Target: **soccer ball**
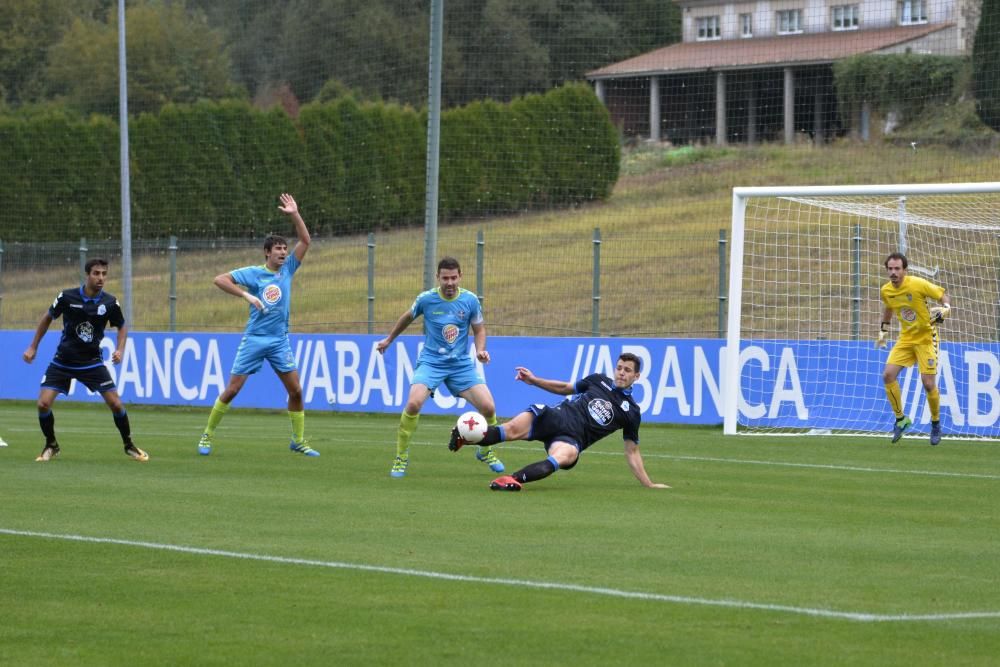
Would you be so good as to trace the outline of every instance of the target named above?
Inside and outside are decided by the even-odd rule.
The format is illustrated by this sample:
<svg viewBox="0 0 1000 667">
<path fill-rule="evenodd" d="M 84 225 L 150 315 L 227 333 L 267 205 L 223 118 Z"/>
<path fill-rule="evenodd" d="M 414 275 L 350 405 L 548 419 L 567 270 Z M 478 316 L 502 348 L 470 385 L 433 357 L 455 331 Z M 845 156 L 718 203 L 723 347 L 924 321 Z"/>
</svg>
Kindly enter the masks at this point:
<svg viewBox="0 0 1000 667">
<path fill-rule="evenodd" d="M 486 419 L 480 414 L 474 411 L 470 411 L 461 415 L 457 422 L 457 427 L 460 437 L 468 443 L 478 443 L 484 438 L 488 425 Z"/>
</svg>

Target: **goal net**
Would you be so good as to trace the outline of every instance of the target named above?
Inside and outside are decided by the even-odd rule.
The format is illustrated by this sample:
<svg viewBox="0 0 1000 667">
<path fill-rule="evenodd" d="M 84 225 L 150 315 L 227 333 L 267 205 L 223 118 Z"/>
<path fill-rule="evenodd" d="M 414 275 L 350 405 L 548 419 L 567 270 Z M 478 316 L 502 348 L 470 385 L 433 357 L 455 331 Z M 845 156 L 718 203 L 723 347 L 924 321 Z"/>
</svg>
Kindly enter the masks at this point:
<svg viewBox="0 0 1000 667">
<path fill-rule="evenodd" d="M 750 188 L 734 188 L 724 406 L 725 433 L 854 434 L 884 435 L 891 431 L 893 418 L 880 375 L 900 328 L 893 320 L 888 350 L 874 347 L 883 307 L 878 290 L 888 279 L 883 264 L 887 255 L 898 250 L 908 256 L 910 276 L 921 276 L 947 289 L 954 312 L 939 328 L 940 348 L 937 379 L 941 397 L 941 423 L 945 437 L 1000 438 L 1000 183 Z M 906 414 L 913 420 L 912 434 L 929 433 L 930 415 L 917 367 L 905 368 L 898 378 Z"/>
</svg>

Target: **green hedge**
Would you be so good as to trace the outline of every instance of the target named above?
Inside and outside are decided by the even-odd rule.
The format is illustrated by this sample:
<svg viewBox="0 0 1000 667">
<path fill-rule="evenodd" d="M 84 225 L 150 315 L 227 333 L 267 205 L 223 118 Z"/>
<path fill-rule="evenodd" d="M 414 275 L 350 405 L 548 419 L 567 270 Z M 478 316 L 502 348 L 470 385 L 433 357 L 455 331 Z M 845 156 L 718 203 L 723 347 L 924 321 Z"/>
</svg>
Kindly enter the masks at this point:
<svg viewBox="0 0 1000 667">
<path fill-rule="evenodd" d="M 834 63 L 834 81 L 841 109 L 850 110 L 867 101 L 878 111 L 896 110 L 909 120 L 916 117 L 928 107 L 937 105 L 954 98 L 968 77 L 969 59 L 963 57 L 910 54 L 888 54 L 884 55 L 859 55 Z"/>
<path fill-rule="evenodd" d="M 239 102 L 228 101 L 164 107 L 158 114 L 142 114 L 130 122 L 133 237 L 160 238 L 171 235 L 206 238 L 260 236 L 286 225 L 276 211 L 276 195 L 284 190 L 296 194 L 312 231 L 322 234 L 345 234 L 424 223 L 426 113 L 392 104 L 359 102 L 348 96 L 332 102 L 305 105 L 295 121 L 279 110 L 261 111 Z M 608 196 L 618 176 L 619 141 L 606 110 L 586 85 L 576 84 L 502 104 L 486 101 L 447 111 L 442 116 L 440 214 L 443 220 L 506 213 L 534 208 L 570 206 Z M 110 118 L 76 119 L 54 112 L 23 116 L 0 116 L 0 141 L 5 159 L 0 164 L 0 194 L 6 202 L 18 202 L 16 211 L 0 213 L 3 241 L 116 237 L 120 229 L 118 127 Z"/>
</svg>

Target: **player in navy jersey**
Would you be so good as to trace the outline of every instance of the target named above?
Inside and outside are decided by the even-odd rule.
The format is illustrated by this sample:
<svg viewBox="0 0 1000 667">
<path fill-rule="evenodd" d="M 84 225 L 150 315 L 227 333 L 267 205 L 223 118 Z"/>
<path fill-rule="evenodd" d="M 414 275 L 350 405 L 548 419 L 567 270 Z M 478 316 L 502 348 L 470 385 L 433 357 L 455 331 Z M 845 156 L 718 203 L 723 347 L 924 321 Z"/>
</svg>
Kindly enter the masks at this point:
<svg viewBox="0 0 1000 667">
<path fill-rule="evenodd" d="M 502 425 L 489 427 L 481 444 L 494 444 L 501 441 L 536 440 L 543 442 L 548 456 L 509 475 L 491 481 L 490 489 L 506 491 L 520 491 L 523 484 L 543 479 L 560 469 L 571 470 L 577 463 L 580 454 L 597 441 L 619 430 L 623 431 L 625 459 L 636 479 L 648 488 L 671 488 L 667 485 L 652 482 L 646 472 L 639 448 L 640 409 L 631 396 L 631 387 L 640 375 L 641 361 L 635 354 L 623 353 L 617 360 L 614 379 L 601 374 L 592 374 L 574 383 L 538 378 L 528 368 L 516 367 L 516 379 L 557 394 L 574 396 L 555 406 L 535 404 Z M 458 436 L 456 427 L 452 432 L 449 448 L 455 452 L 466 443 Z"/>
<path fill-rule="evenodd" d="M 25 362 L 32 363 L 37 355 L 37 347 L 53 321 L 61 316 L 63 320 L 63 331 L 57 350 L 42 379 L 37 403 L 40 426 L 46 442 L 36 461 L 46 462 L 57 456 L 61 451 L 55 435 L 54 416 L 51 408 L 59 393 L 68 394 L 72 380 L 83 383 L 90 391 L 99 392 L 111 411 L 123 442 L 125 454 L 138 461 L 148 461 L 148 454 L 133 444 L 128 416 L 109 371 L 104 362 L 100 344 L 104 337 L 105 328 L 109 324 L 117 329 L 116 347 L 110 359 L 115 365 L 121 362 L 127 338 L 127 329 L 123 312 L 116 298 L 103 290 L 108 273 L 108 260 L 95 258 L 85 262 L 86 279 L 82 285 L 65 289 L 59 293 L 48 310 L 41 318 L 32 341 L 22 356 Z"/>
<path fill-rule="evenodd" d="M 279 209 L 293 220 L 298 241 L 290 254 L 287 240 L 281 236 L 269 235 L 264 242 L 265 264 L 240 268 L 214 277 L 214 284 L 224 291 L 249 303 L 249 319 L 230 374 L 228 385 L 215 402 L 198 445 L 198 451 L 202 456 L 211 454 L 215 430 L 250 375 L 256 373 L 266 360 L 278 376 L 287 392 L 287 408 L 292 427 L 290 450 L 311 457 L 318 457 L 320 453 L 310 447 L 304 435 L 304 407 L 300 379 L 288 336 L 292 280 L 310 246 L 311 238 L 293 197 L 287 193 L 281 195 Z"/>
<path fill-rule="evenodd" d="M 469 355 L 468 333 L 472 329 L 477 361 L 489 364 L 490 356 L 486 348 L 486 331 L 480 303 L 476 295 L 458 286 L 462 275 L 459 262 L 453 257 L 443 257 L 437 267 L 438 288 L 420 293 L 410 308 L 401 315 L 386 338 L 377 343 L 376 348 L 380 354 L 418 317 L 424 316 L 424 346 L 418 357 L 406 404 L 401 415 L 397 436 L 396 456 L 390 470 L 391 477 L 405 477 L 409 459 L 409 445 L 423 405 L 442 382 L 452 394 L 467 399 L 492 424 L 496 424 L 494 398 Z M 503 472 L 504 467 L 490 447 L 477 448 L 476 457 L 495 472 Z"/>
</svg>

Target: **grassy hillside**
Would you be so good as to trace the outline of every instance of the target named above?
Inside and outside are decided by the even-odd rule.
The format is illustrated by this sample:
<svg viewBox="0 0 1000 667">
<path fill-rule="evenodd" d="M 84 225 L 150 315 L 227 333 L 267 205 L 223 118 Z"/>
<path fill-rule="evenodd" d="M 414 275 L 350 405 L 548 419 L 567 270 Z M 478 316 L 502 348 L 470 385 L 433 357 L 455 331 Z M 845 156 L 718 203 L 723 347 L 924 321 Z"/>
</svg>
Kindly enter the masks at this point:
<svg viewBox="0 0 1000 667">
<path fill-rule="evenodd" d="M 442 225 L 439 234 L 439 255 L 454 254 L 464 263 L 464 287 L 476 290 L 476 232 L 486 235 L 483 292 L 489 330 L 498 335 L 590 335 L 594 305 L 592 271 L 595 227 L 601 230 L 601 263 L 600 334 L 605 335 L 674 336 L 714 336 L 718 332 L 719 232 L 729 227 L 732 186 L 981 181 L 1000 180 L 1000 163 L 994 153 L 974 153 L 939 147 L 844 144 L 818 149 L 807 146 L 780 146 L 683 149 L 638 149 L 626 152 L 621 178 L 609 200 L 581 208 Z M 295 283 L 292 330 L 305 332 L 328 331 L 364 333 L 368 331 L 367 238 L 361 237 L 317 238 Z M 222 271 L 263 261 L 257 241 L 246 247 L 181 251 L 178 260 L 178 329 L 240 330 L 247 313 L 244 304 L 212 287 L 212 277 Z M 422 287 L 423 229 L 377 233 L 376 256 L 375 332 L 386 331 Z M 39 266 L 37 270 L 4 271 L 0 327 L 32 328 L 58 289 L 77 280 L 74 261 L 56 268 Z M 133 329 L 166 330 L 169 320 L 169 267 L 167 254 L 135 252 Z M 110 290 L 120 295 L 119 266 L 113 266 Z M 308 223 L 310 202 L 300 203 Z"/>
</svg>

